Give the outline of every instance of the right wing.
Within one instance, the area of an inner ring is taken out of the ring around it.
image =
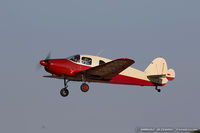
[[[120,58],[122,59],[117,59],[113,61],[106,63],[105,64],[90,68],[80,72],[78,74],[84,75],[87,77],[85,78],[95,79],[110,80],[124,70],[134,63],[136,61],[126,58]]]

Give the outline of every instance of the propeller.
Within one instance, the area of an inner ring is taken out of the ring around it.
[[[51,55],[51,53],[49,52],[45,59],[45,63],[46,61],[48,64],[48,59],[50,59]]]
[[[46,64],[47,62],[48,64],[48,61],[51,57],[51,52],[49,52],[47,56],[46,56],[44,60]],[[41,62],[39,62],[36,67],[37,71],[38,70],[43,66],[39,63]]]

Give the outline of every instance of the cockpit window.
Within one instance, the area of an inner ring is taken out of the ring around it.
[[[87,57],[82,57],[82,64],[91,65],[92,63],[92,59]]]
[[[76,55],[74,56],[73,56],[66,58],[74,62],[80,62],[80,55]]]
[[[105,62],[101,60],[99,60],[99,65],[105,64]]]

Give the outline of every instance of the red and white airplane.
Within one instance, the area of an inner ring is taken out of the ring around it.
[[[70,57],[61,59],[51,59],[50,60],[48,56],[45,60],[41,60],[40,63],[44,68],[48,72],[52,74],[48,76],[43,76],[43,77],[60,79],[64,79],[64,88],[60,92],[61,96],[65,97],[68,96],[69,92],[67,88],[67,83],[70,81],[79,81],[83,82],[81,86],[81,91],[86,92],[90,89],[86,82],[98,82],[102,83],[121,84],[133,85],[148,86],[155,86],[155,88],[158,92],[162,91],[157,86],[164,86],[168,81],[172,81],[175,77],[175,71],[172,69],[168,69],[165,59],[160,57],[153,60],[149,66],[148,66],[144,72],[130,67],[135,61],[131,59],[126,58],[122,58],[114,60],[112,60],[96,56],[88,55],[75,55]]]

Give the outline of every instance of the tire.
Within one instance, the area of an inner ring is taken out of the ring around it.
[[[60,95],[63,97],[65,97],[69,95],[69,93],[68,89],[64,88],[60,90]]]
[[[80,86],[81,91],[83,92],[87,92],[89,89],[89,88],[88,84],[84,83]]]

